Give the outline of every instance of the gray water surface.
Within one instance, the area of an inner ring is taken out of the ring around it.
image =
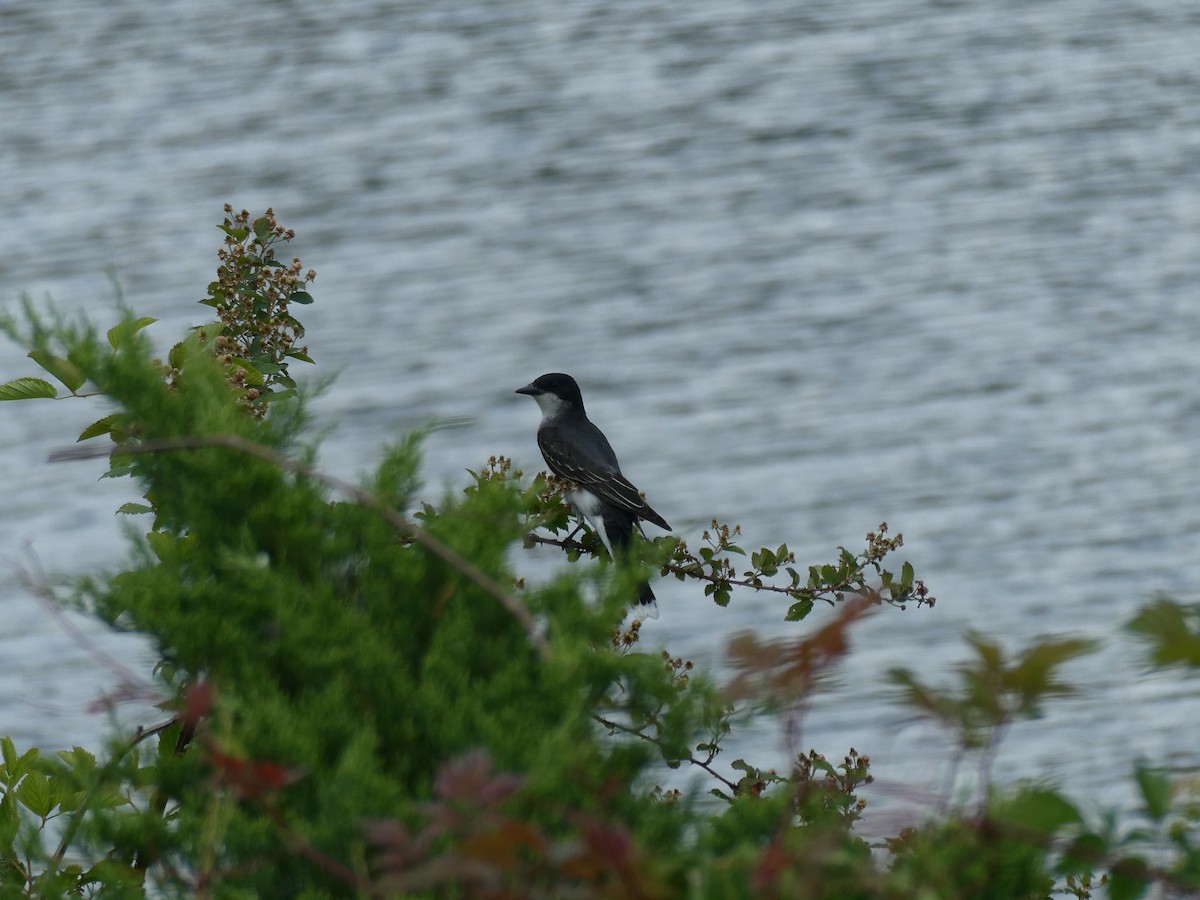
[[[1173,675],[1147,674],[1120,624],[1158,590],[1193,599],[1200,505],[1197,343],[1200,339],[1200,117],[1196,3],[715,2],[201,3],[170,0],[152,4],[7,3],[0,12],[0,294],[10,306],[24,290],[107,324],[115,316],[109,269],[165,348],[204,313],[196,304],[213,275],[222,203],[275,211],[300,234],[292,249],[317,270],[316,305],[302,311],[318,373],[341,373],[316,410],[334,429],[321,461],[331,473],[353,476],[370,468],[382,444],[434,416],[468,416],[471,426],[432,435],[426,471],[434,498],[495,452],[537,471],[535,407],[511,391],[544,371],[572,371],[631,477],[693,546],[712,516],[742,524],[747,545],[789,543],[803,564],[825,562],[886,519],[939,599],[936,610],[885,611],[857,630],[856,651],[805,722],[802,743],[839,757],[852,745],[872,755],[878,780],[868,798],[928,808],[944,774],[950,740],[889,705],[882,673],[899,664],[945,682],[972,628],[1015,648],[1039,635],[1064,632],[1102,639],[1104,650],[1068,670],[1084,691],[1010,734],[996,769],[1000,778],[1054,777],[1104,803],[1128,804],[1130,763],[1141,755],[1195,764],[1196,690]],[[21,583],[15,565],[69,573],[116,565],[125,544],[113,508],[136,497],[130,485],[98,480],[101,463],[48,464],[45,457],[105,411],[90,400],[2,406],[0,582],[0,731],[27,745],[97,744],[109,725],[87,709],[119,676],[61,629]],[[795,635],[769,598],[740,597],[719,613],[688,584],[658,589],[663,615],[644,638],[711,667],[735,630]],[[774,732],[752,730],[727,756],[784,765],[786,749]],[[138,639],[97,633],[93,640],[142,675],[155,657]],[[0,355],[0,379],[36,374],[18,347]],[[152,709],[125,705],[131,721],[152,721]]]

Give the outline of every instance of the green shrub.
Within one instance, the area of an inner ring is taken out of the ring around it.
[[[280,263],[274,251],[292,235],[270,213],[255,219],[227,208],[218,276],[204,302],[218,313],[157,360],[144,333],[154,320],[128,314],[105,334],[29,305],[2,325],[71,396],[103,396],[114,410],[84,431],[78,455],[109,455],[112,475],[132,477],[144,497],[121,508],[147,527],[118,571],[84,577],[63,601],[152,638],[162,659],[153,676],[170,710],[160,723],[113,739],[98,757],[80,748],[52,755],[0,741],[0,897],[137,896],[301,897],[376,896],[1039,898],[1062,889],[1083,898],[1103,872],[1111,897],[1138,897],[1152,882],[1183,890],[1200,886],[1195,813],[1168,773],[1139,769],[1149,827],[1125,831],[1086,822],[1073,803],[1048,788],[991,789],[988,772],[1006,726],[1043,713],[1043,700],[1069,691],[1059,668],[1093,646],[1069,639],[1038,642],[1011,661],[983,636],[970,638],[978,659],[962,668],[962,689],[932,688],[911,670],[892,673],[903,702],[951,729],[959,753],[978,758],[985,796],[976,810],[950,810],[874,849],[856,834],[871,762],[853,749],[836,765],[814,751],[799,754],[786,771],[763,770],[742,759],[718,768],[738,723],[753,715],[799,716],[824,671],[847,652],[855,622],[886,607],[935,603],[907,562],[893,572],[884,564],[903,542],[882,524],[857,554],[839,547],[833,563],[799,568],[787,545],[744,553],[738,528],[714,521],[696,554],[673,536],[642,542],[628,570],[593,564],[569,566],[545,586],[530,589],[512,566],[519,543],[556,544],[571,563],[592,557],[596,543],[585,527],[577,540],[560,485],[543,475],[528,480],[505,459],[491,458],[460,491],[431,504],[419,497],[420,433],[387,448],[375,472],[359,486],[323,474],[289,363],[310,361],[290,305],[312,303],[300,262]],[[744,590],[779,598],[781,621],[798,622],[826,606],[833,614],[815,630],[732,637],[733,681],[720,687],[683,659],[640,651],[638,622],[618,626],[633,586],[653,569],[692,584],[722,607]],[[1133,623],[1137,632],[1159,641],[1159,660],[1197,665],[1179,636],[1182,608],[1161,600]],[[681,765],[706,773],[716,799],[658,787]],[[0,386],[0,400],[57,397],[52,382],[29,376]],[[1154,867],[1140,855],[1146,844],[1164,851]]]

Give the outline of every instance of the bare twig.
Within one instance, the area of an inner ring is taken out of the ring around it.
[[[380,897],[385,896],[359,873],[337,859],[321,851],[291,825],[280,810],[270,803],[263,803],[262,808],[290,848],[332,877],[354,888],[362,895],[372,897]]]
[[[149,683],[137,676],[133,670],[99,646],[93,638],[82,630],[67,615],[51,588],[39,558],[32,547],[26,547],[29,566],[16,566],[17,576],[25,588],[30,591],[66,634],[93,659],[116,676],[119,682],[117,689],[102,697],[103,708],[110,708],[121,700],[143,699],[157,701],[162,699],[162,694]]]
[[[611,730],[618,731],[635,736],[662,749],[662,742],[634,728],[617,723],[598,715],[594,715],[595,720]],[[738,789],[737,784],[719,774],[711,765],[711,760],[704,761],[689,755],[685,758],[691,764],[701,768],[723,783],[732,791],[736,793]]]
[[[544,657],[549,653],[549,647],[523,602],[504,588],[489,575],[442,541],[409,520],[375,495],[339,478],[320,471],[308,464],[236,435],[199,435],[119,445],[112,448],[92,447],[74,447],[56,451],[50,455],[50,461],[57,462],[102,457],[202,449],[228,449],[267,461],[295,474],[323,483],[380,514],[406,536],[461,573],[499,601],[520,623],[530,640]]]

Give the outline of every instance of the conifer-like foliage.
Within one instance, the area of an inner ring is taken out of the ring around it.
[[[853,626],[865,616],[935,602],[908,564],[888,568],[903,540],[880,525],[859,554],[838,547],[832,563],[799,567],[787,545],[744,552],[737,527],[714,521],[696,554],[674,536],[640,543],[630,571],[590,561],[598,545],[585,527],[577,540],[561,486],[543,474],[528,479],[501,456],[487,461],[456,494],[432,500],[420,491],[420,434],[401,437],[361,485],[323,475],[289,363],[310,361],[291,304],[310,304],[314,271],[276,261],[274,252],[292,236],[269,211],[256,219],[227,207],[218,275],[202,303],[218,312],[157,359],[147,335],[154,320],[127,314],[106,333],[27,305],[2,326],[72,398],[101,397],[109,408],[61,458],[100,454],[143,495],[120,509],[146,524],[129,557],[114,572],[83,577],[63,601],[152,638],[162,659],[146,685],[165,701],[163,719],[113,739],[99,756],[79,747],[55,754],[0,739],[0,898],[65,896],[338,897],[1045,897],[1054,886],[1082,898],[1103,878],[1112,897],[1136,897],[1154,882],[1179,891],[1200,885],[1194,813],[1177,799],[1170,773],[1147,766],[1138,771],[1150,828],[1132,831],[1089,825],[1075,804],[1049,787],[990,788],[990,763],[1009,722],[1043,714],[1042,701],[1070,690],[1060,667],[1093,647],[1074,640],[1042,641],[1010,663],[995,642],[972,636],[979,661],[964,667],[962,690],[938,688],[910,670],[892,673],[902,701],[957,734],[954,759],[976,758],[984,789],[974,802],[928,818],[875,850],[854,832],[865,813],[871,760],[853,748],[836,763],[815,750],[800,751],[787,771],[759,768],[736,754],[736,726],[752,715],[802,716],[822,674],[850,649]],[[770,637],[730,635],[731,683],[719,686],[684,659],[641,650],[639,622],[620,624],[633,586],[651,570],[673,575],[722,608],[748,590],[780,598]],[[561,546],[566,564],[550,583],[532,588],[520,577],[521,545]],[[1137,632],[1155,639],[1185,613],[1165,599],[1135,622]],[[41,377],[0,384],[0,399],[51,399],[60,389]],[[1177,640],[1159,658],[1196,665]],[[699,776],[700,790],[679,789],[681,767]],[[1144,844],[1172,847],[1149,863]],[[46,581],[31,576],[30,589],[50,596]]]

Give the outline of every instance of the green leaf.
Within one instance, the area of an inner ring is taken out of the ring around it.
[[[806,618],[814,606],[814,602],[810,599],[805,599],[792,604],[789,608],[785,617],[785,621],[800,621]]]
[[[1139,764],[1136,770],[1136,778],[1144,800],[1147,813],[1154,821],[1161,821],[1170,809],[1171,793],[1171,783],[1167,774],[1163,771],[1151,768],[1143,764]]]
[[[80,369],[73,363],[67,359],[53,355],[42,350],[35,350],[28,352],[28,357],[32,359],[66,386],[69,391],[74,392],[85,382],[86,378]]]
[[[1018,664],[1003,672],[1002,681],[1004,688],[1019,693],[1021,701],[1020,709],[1022,714],[1030,718],[1040,716],[1040,701],[1043,697],[1068,695],[1074,692],[1073,687],[1058,677],[1058,670],[1064,663],[1095,650],[1098,643],[1085,639],[1042,640],[1026,650]]]
[[[14,792],[16,799],[37,816],[44,819],[49,816],[51,812],[57,804],[49,777],[39,772],[30,772],[22,780]]]
[[[19,830],[20,824],[20,816],[16,806],[15,798],[7,792],[0,799],[0,850],[5,850],[10,847]]]
[[[1129,856],[1119,860],[1111,867],[1107,889],[1110,900],[1135,900],[1145,895],[1149,886],[1150,876],[1146,862],[1139,857]]]
[[[154,531],[146,535],[147,542],[151,550],[161,562],[169,562],[174,559],[176,547],[176,539],[170,535],[162,532]]]
[[[303,305],[313,304],[314,299],[309,293],[302,291],[295,291],[289,297],[289,302],[294,302]]]
[[[218,225],[217,227],[237,242],[242,242],[250,235],[250,230],[245,227],[233,227],[225,225]]]
[[[116,512],[123,514],[141,514],[155,512],[154,507],[148,505],[132,502],[127,502],[119,507]]]
[[[995,815],[998,820],[1011,825],[1023,832],[1039,833],[1048,836],[1056,834],[1063,826],[1082,822],[1082,817],[1078,809],[1058,792],[1047,788],[1032,787],[1022,790],[995,810]]]
[[[833,765],[826,760],[819,757],[810,757],[810,761],[815,772],[821,772],[830,775],[835,775],[836,773]]]
[[[158,320],[153,317],[140,317],[136,319],[128,319],[119,323],[108,330],[107,337],[111,347],[117,349],[134,334],[144,328]]]
[[[81,432],[76,442],[80,442],[101,435],[111,433],[116,422],[116,415],[114,414],[98,420],[90,425]]]
[[[60,750],[57,754],[69,767],[77,773],[92,773],[96,768],[96,758],[94,754],[83,747],[76,746],[71,750]]]
[[[110,468],[99,477],[103,478],[118,478],[132,475],[134,471],[134,465],[131,458],[127,455],[119,461],[114,457],[110,463]]]
[[[0,385],[0,400],[20,400],[41,398],[52,399],[57,398],[57,390],[48,382],[42,379],[30,377],[23,377]]]
[[[199,346],[205,346],[223,332],[225,328],[225,324],[218,320],[194,326],[189,329],[189,337],[194,338]]]
[[[233,357],[229,363],[230,370],[240,368],[245,370],[245,382],[249,385],[261,385],[263,381],[262,373],[247,359],[239,357]]]
[[[769,576],[774,575],[777,571],[777,557],[772,551],[766,548],[762,548],[756,556],[758,557],[757,562],[752,563],[761,570],[762,574]]]
[[[168,353],[168,362],[171,367],[175,369],[182,368],[187,358],[188,348],[185,342],[182,341],[175,344]]]
[[[255,236],[260,242],[264,242],[271,234],[272,228],[270,220],[265,217],[260,217],[253,222],[253,228]]]
[[[4,767],[0,775],[0,782],[10,786],[19,775],[18,768],[20,760],[16,752],[14,743],[9,736],[0,737],[0,755],[3,759]]]
[[[1183,604],[1164,598],[1143,606],[1135,617],[1124,626],[1131,632],[1149,640],[1152,646],[1151,657],[1153,664],[1164,667],[1179,664],[1194,668],[1200,668],[1200,604]]]
[[[1064,874],[1083,875],[1093,871],[1097,861],[1107,856],[1110,850],[1108,842],[1099,834],[1092,832],[1086,832],[1071,839],[1064,848],[1057,869]]]

